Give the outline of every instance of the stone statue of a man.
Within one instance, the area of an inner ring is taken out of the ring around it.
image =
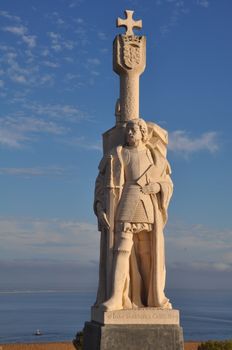
[[[165,260],[163,231],[167,218],[167,209],[172,194],[173,186],[170,177],[170,167],[165,153],[161,151],[156,142],[150,143],[147,123],[142,119],[135,119],[127,122],[125,132],[126,141],[124,145],[118,146],[105,155],[99,164],[99,173],[96,182],[94,206],[103,238],[103,243],[109,234],[113,234],[113,242],[112,265],[110,277],[103,276],[105,272],[105,265],[109,263],[106,257],[108,248],[101,244],[99,286],[96,306],[101,306],[105,311],[145,307],[171,308],[171,304],[164,294],[165,282]],[[105,290],[107,281],[110,286],[108,295]],[[161,135],[165,131],[157,126]]]

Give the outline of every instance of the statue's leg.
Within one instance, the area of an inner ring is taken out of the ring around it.
[[[145,298],[143,298],[146,302],[147,304],[147,299],[148,295],[150,281],[151,275],[151,232],[143,231],[136,234],[137,238],[137,253],[139,260],[139,267],[144,286],[145,292]]]
[[[129,273],[129,259],[133,242],[133,236],[131,230],[123,231],[117,233],[118,237],[118,241],[116,242],[114,260],[113,268],[112,291],[111,297],[105,302],[100,306],[106,311],[117,310],[123,309],[123,293],[126,279]]]

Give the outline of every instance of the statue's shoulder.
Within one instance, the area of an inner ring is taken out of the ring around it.
[[[154,152],[158,151],[162,156],[166,158],[167,153],[168,137],[168,132],[164,129],[158,125],[152,122],[147,122],[148,132],[148,137],[149,149],[150,147],[153,151]]]
[[[106,159],[118,157],[121,155],[123,148],[123,146],[121,145],[117,145],[119,146],[114,147],[104,156]]]
[[[104,155],[100,162],[98,167],[100,172],[104,172],[106,167],[107,167],[108,162],[112,159],[116,159],[117,158],[121,159],[121,155],[123,148],[123,146],[121,145],[118,146],[113,148],[108,152]]]
[[[166,130],[158,125],[152,122],[147,122],[148,131],[149,137],[150,139],[154,137],[158,138],[159,139],[165,144],[167,145],[168,143],[168,134],[167,130]]]

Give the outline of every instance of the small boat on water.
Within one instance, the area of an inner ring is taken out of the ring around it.
[[[43,335],[42,334],[40,330],[38,328],[35,333],[34,334],[34,335],[39,336]]]

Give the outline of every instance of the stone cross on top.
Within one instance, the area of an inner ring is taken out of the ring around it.
[[[125,35],[134,35],[133,30],[133,28],[140,29],[142,28],[142,20],[134,21],[132,17],[134,12],[135,11],[127,10],[123,13],[125,13],[126,19],[124,19],[118,18],[116,22],[116,26],[119,27],[124,27],[126,28],[126,32]]]

